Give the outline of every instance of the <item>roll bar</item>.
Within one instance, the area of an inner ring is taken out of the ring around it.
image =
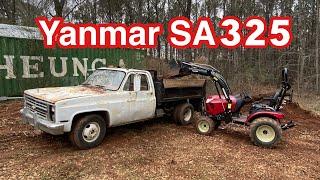
[[[286,90],[286,91],[291,89],[291,85],[289,84],[288,77],[288,68],[284,68],[282,71],[282,85]]]
[[[287,91],[291,89],[291,85],[289,84],[288,77],[288,69],[286,68],[285,67],[282,71],[282,86],[279,92],[277,93],[276,94],[276,100],[278,100],[274,106],[275,110],[277,110],[278,111],[283,102],[285,97],[287,96],[291,96],[290,98],[292,99],[292,91],[291,94],[287,94]]]

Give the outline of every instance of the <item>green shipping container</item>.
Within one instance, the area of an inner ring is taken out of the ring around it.
[[[122,59],[126,66],[126,68],[133,68],[144,69],[146,64],[145,61],[146,50],[126,49],[61,49],[57,48],[53,49],[44,49],[42,38],[37,28],[0,24],[0,96],[21,96],[24,90],[41,87],[64,86],[78,85],[84,81],[86,76],[92,72],[95,68],[110,66],[118,66],[120,60]]]

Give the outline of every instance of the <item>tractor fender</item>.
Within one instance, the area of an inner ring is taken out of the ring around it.
[[[247,117],[246,124],[252,123],[251,122],[255,119],[261,117],[268,117],[278,121],[280,124],[280,120],[284,118],[285,116],[284,114],[280,112],[266,111],[259,111],[251,114]]]

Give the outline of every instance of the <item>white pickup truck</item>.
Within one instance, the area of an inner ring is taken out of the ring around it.
[[[146,120],[167,115],[171,115],[176,122],[182,124],[188,124],[192,121],[194,110],[201,111],[203,102],[205,95],[205,80],[188,80],[158,79],[156,71],[149,71],[132,69],[112,68],[101,68],[94,71],[87,79],[84,83],[78,86],[66,87],[56,87],[32,89],[24,91],[24,107],[21,111],[24,122],[53,135],[68,133],[72,144],[81,149],[86,149],[94,147],[100,144],[104,139],[107,128]]]

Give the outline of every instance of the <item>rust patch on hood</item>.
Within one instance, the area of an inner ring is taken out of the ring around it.
[[[42,100],[47,101],[51,103],[54,103],[61,100],[75,98],[79,97],[92,96],[102,94],[107,92],[102,88],[98,87],[86,86],[72,86],[70,87],[58,87],[42,88],[26,90],[25,93],[26,94]]]

